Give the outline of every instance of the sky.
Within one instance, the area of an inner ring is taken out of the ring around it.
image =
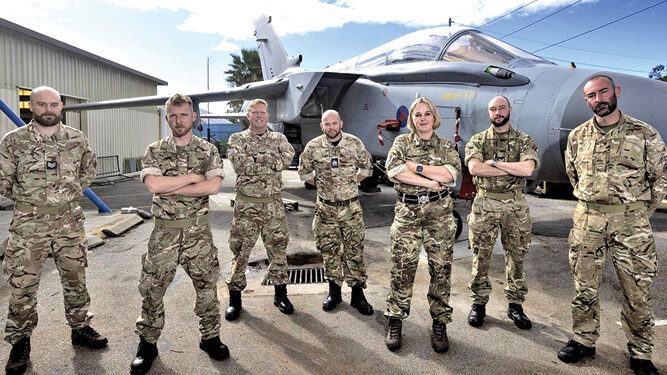
[[[446,26],[450,17],[455,25],[475,27],[490,35],[563,66],[573,61],[578,67],[615,71],[647,77],[654,66],[667,63],[667,0],[622,1],[618,0],[422,0],[413,3],[395,0],[295,0],[291,1],[257,0],[250,1],[170,0],[23,0],[7,2],[0,7],[0,17],[134,69],[169,82],[168,86],[158,87],[158,95],[207,92],[207,59],[209,63],[209,91],[223,90],[228,86],[224,73],[229,67],[231,53],[239,54],[241,48],[257,48],[253,36],[253,21],[262,14],[270,15],[274,26],[288,55],[303,54],[302,68],[316,70],[360,54],[408,33],[429,27]],[[211,104],[211,112],[224,111],[224,104]],[[556,45],[549,46],[580,34],[584,34]]]

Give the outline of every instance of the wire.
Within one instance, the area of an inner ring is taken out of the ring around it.
[[[515,33],[525,29],[533,25],[542,21],[547,18],[560,12],[576,4],[581,2],[583,0],[578,0],[556,11],[545,16],[538,20],[527,25],[512,32],[501,37],[499,38],[502,39]]]
[[[660,2],[625,16],[592,29],[555,43],[531,52],[535,53],[552,47],[562,43],[576,38],[610,25],[645,11],[667,2],[667,0],[664,0]]]
[[[545,59],[554,60],[565,62],[573,62],[577,64],[602,68],[618,70],[625,71],[641,73],[648,74],[651,72],[649,71],[639,70],[627,69],[601,65],[591,64],[583,62],[560,59],[546,56],[539,56]]]
[[[527,6],[539,0],[534,0],[530,2],[505,14],[502,15],[490,21],[489,21],[482,25],[481,25],[477,27],[482,27],[487,25],[515,12],[526,7]]]

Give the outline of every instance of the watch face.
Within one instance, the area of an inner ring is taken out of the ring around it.
[[[421,165],[417,165],[416,170],[417,172],[421,173],[423,170],[423,166]]]

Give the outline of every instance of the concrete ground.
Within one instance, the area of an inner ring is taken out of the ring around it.
[[[214,361],[198,348],[198,321],[193,312],[194,290],[187,276],[180,268],[165,297],[166,325],[159,343],[160,354],[149,374],[522,374],[629,374],[626,340],[620,325],[621,292],[611,262],[607,262],[602,291],[602,335],[597,346],[597,357],[575,365],[560,363],[555,353],[571,336],[570,301],[574,295],[573,281],[567,263],[567,237],[575,201],[528,197],[533,221],[533,242],[524,267],[530,292],[524,306],[534,325],[530,331],[519,331],[506,316],[507,304],[503,296],[504,268],[502,251],[498,242],[493,258],[490,274],[494,287],[483,328],[472,328],[465,322],[471,303],[466,285],[470,276],[471,254],[467,247],[467,225],[455,246],[450,303],[454,309],[453,322],[447,326],[451,347],[447,353],[437,355],[430,346],[431,321],[426,298],[429,276],[424,253],[416,276],[411,314],[403,325],[403,348],[394,354],[384,346],[384,319],[382,314],[389,285],[390,261],[389,227],[392,221],[395,191],[384,185],[381,193],[361,194],[366,224],[365,259],[369,276],[366,296],[375,309],[373,317],[362,316],[349,306],[350,288],[343,287],[344,303],[331,313],[320,309],[327,290],[326,284],[288,286],[289,294],[296,310],[292,316],[283,315],[272,304],[273,287],[260,285],[266,269],[264,250],[260,240],[253,253],[248,274],[249,285],[243,294],[243,313],[237,322],[222,321],[221,338],[230,347],[231,359],[221,362]],[[127,374],[139,340],[134,333],[134,324],[140,310],[140,298],[137,288],[141,267],[140,257],[145,252],[152,225],[148,220],[122,237],[106,239],[108,243],[89,252],[88,287],[92,297],[93,326],[109,337],[109,347],[101,352],[71,346],[63,313],[61,288],[58,274],[52,261],[45,264],[38,298],[40,322],[32,337],[32,353],[29,374]],[[295,170],[284,172],[285,198],[298,201],[300,210],[289,212],[290,232],[289,258],[291,263],[303,264],[317,259],[311,229],[315,191],[303,189]],[[665,263],[667,251],[667,213],[658,212],[651,219],[655,233],[660,269],[652,290],[656,322],[654,364],[667,374],[667,280]],[[218,285],[222,311],[226,307],[228,294],[224,281],[229,275],[232,256],[228,247],[229,228],[232,212],[229,201],[234,196],[232,171],[225,160],[227,176],[220,194],[211,198],[213,237],[219,252],[221,273]],[[115,210],[128,205],[148,209],[151,195],[135,180],[93,189]],[[97,214],[89,203],[83,201],[89,231],[112,219]],[[0,325],[4,326],[7,313],[8,287],[3,279],[0,283]],[[0,210],[0,228],[5,232],[11,218],[11,212]],[[455,206],[464,218],[469,212],[470,202],[458,201]],[[6,360],[11,346],[0,343],[0,361]]]

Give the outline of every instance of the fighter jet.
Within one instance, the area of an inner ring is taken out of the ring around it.
[[[408,132],[406,125],[408,107],[416,97],[425,96],[435,101],[443,121],[436,134],[456,141],[459,153],[463,156],[465,143],[475,134],[490,126],[486,107],[490,99],[498,95],[507,96],[513,108],[511,122],[514,127],[532,136],[538,146],[541,166],[533,175],[532,179],[558,183],[567,183],[563,156],[568,132],[593,115],[585,102],[582,89],[586,80],[596,74],[610,75],[623,90],[618,105],[624,112],[654,126],[665,140],[667,133],[667,83],[617,72],[562,67],[483,33],[473,28],[455,26],[431,28],[411,33],[357,56],[318,71],[306,71],[300,67],[302,56],[288,57],[267,15],[255,20],[255,36],[260,56],[264,80],[223,91],[189,95],[198,109],[199,103],[222,100],[264,98],[269,101],[270,121],[274,130],[283,132],[298,152],[309,140],[322,133],[318,125],[323,110],[335,109],[341,113],[347,131],[362,139],[379,168],[367,183],[374,184],[381,175],[382,162],[397,135]],[[66,106],[65,110],[75,111],[95,109],[163,104],[168,97],[145,97]]]

